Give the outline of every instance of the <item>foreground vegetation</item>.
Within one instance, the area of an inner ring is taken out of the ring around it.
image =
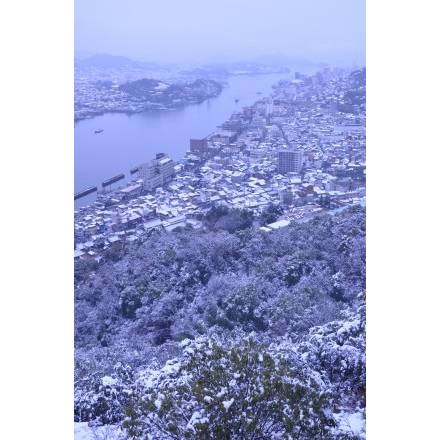
[[[212,211],[206,216],[203,230],[181,229],[171,233],[160,233],[131,243],[115,244],[100,263],[79,261],[75,267],[75,421],[87,421],[93,424],[119,424],[128,438],[180,439],[184,438],[257,439],[364,438],[364,434],[341,429],[341,416],[357,412],[365,415],[365,208],[355,206],[335,215],[324,215],[271,232],[254,231],[249,227],[253,220],[249,213]]]

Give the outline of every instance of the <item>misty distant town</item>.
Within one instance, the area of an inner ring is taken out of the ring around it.
[[[272,86],[271,96],[259,96],[253,105],[242,108],[206,137],[189,139],[186,155],[175,162],[165,151],[160,151],[148,162],[133,169],[133,181],[111,190],[111,184],[97,192],[97,201],[74,212],[75,259],[101,259],[104,251],[116,241],[133,241],[159,230],[170,232],[177,228],[201,228],[203,215],[214,206],[251,210],[257,219],[270,204],[282,207],[284,213],[275,222],[262,226],[255,223],[255,228],[267,232],[287,225],[293,221],[304,221],[323,212],[331,212],[354,203],[366,204],[366,128],[365,69],[325,69],[312,75],[305,75],[295,71],[291,79],[281,80]],[[105,95],[107,108],[112,105],[112,97],[116,87],[105,85],[101,99]],[[214,82],[199,82],[199,90],[212,93]],[[159,92],[167,89],[166,85],[152,84]],[[131,109],[135,109],[133,102],[126,102]]]
[[[130,114],[148,111],[166,111],[192,104],[196,104],[210,98],[218,96],[227,82],[228,75],[257,75],[275,73],[286,73],[290,70],[284,67],[252,63],[239,62],[228,65],[216,65],[199,67],[166,65],[154,63],[137,62],[124,57],[116,57],[103,54],[98,54],[86,60],[75,60],[74,95],[74,117],[75,121],[92,118],[109,112]]]

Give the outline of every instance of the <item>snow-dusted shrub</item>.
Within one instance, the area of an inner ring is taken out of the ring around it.
[[[84,381],[84,385],[79,384],[75,385],[74,404],[75,421],[80,422],[86,421],[96,426],[116,423],[121,421],[124,415],[124,411],[128,397],[132,392],[131,387],[132,373],[129,367],[119,364],[114,367],[115,372],[112,376],[106,375],[104,376],[96,374],[88,380]]]
[[[366,294],[363,292],[358,295],[359,306],[356,312],[345,311],[343,320],[333,321],[321,326],[311,328],[308,337],[298,345],[298,352],[302,354],[312,369],[319,371],[327,377],[341,397],[354,400],[353,404],[365,406],[366,378]]]
[[[169,361],[161,370],[147,372],[127,409],[127,416],[123,424],[130,438],[171,439],[270,439],[293,438],[297,439],[332,438],[331,433],[335,424],[330,410],[331,396],[311,378],[294,369],[285,356],[270,352],[268,348],[249,337],[229,343],[214,341],[207,338],[181,342],[185,351],[182,358]]]

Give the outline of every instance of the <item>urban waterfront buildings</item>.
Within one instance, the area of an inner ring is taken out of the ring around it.
[[[135,240],[155,229],[170,231],[179,226],[199,227],[205,212],[215,205],[252,210],[257,218],[270,204],[281,205],[285,211],[272,228],[284,226],[295,220],[302,221],[320,212],[331,211],[352,203],[365,202],[366,164],[366,124],[365,85],[354,85],[348,76],[327,79],[328,73],[324,79],[312,77],[280,82],[274,86],[273,96],[261,99],[251,107],[245,107],[217,131],[203,138],[190,140],[190,150],[177,164],[167,154],[158,153],[154,159],[139,166],[137,181],[117,190],[100,195],[94,204],[75,213],[75,258],[98,259],[103,250],[120,240]],[[274,103],[268,113],[266,102]],[[351,93],[356,86],[356,94]]]

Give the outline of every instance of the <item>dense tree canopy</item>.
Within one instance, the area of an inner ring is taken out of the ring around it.
[[[254,220],[244,212],[220,208],[207,214],[204,229],[152,235],[130,243],[116,244],[99,263],[81,261],[75,265],[75,420],[103,424],[124,422],[132,438],[147,438],[146,432],[158,438],[202,438],[207,429],[218,438],[344,438],[364,438],[338,431],[335,415],[347,411],[365,411],[365,235],[366,231],[365,208],[356,206],[334,215],[326,214],[270,232],[254,231],[249,227]],[[271,407],[270,416],[253,418],[251,408],[257,413]],[[246,368],[253,370],[255,375],[245,375]],[[268,388],[270,370],[272,385]]]

